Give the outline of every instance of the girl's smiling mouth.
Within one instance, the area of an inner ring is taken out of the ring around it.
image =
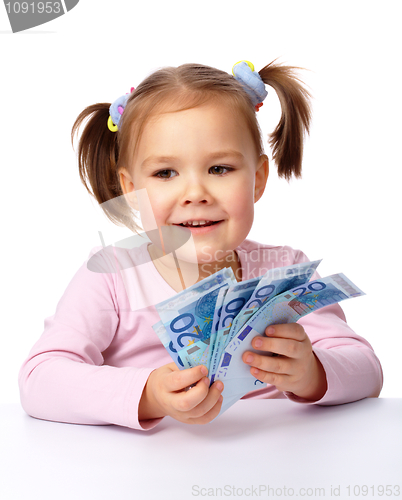
[[[196,220],[186,223],[174,224],[172,225],[183,227],[190,229],[191,233],[196,234],[201,234],[206,233],[212,231],[215,227],[219,226],[222,222],[225,222],[223,220],[217,221],[194,221]]]

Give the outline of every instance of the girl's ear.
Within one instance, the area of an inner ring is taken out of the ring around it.
[[[261,197],[265,189],[269,173],[269,163],[267,155],[261,155],[258,161],[257,168],[255,176],[254,202],[254,203],[258,201]]]
[[[139,211],[139,205],[138,201],[132,180],[131,176],[125,168],[121,168],[119,171],[119,178],[122,191],[125,199],[128,205],[133,209]]]

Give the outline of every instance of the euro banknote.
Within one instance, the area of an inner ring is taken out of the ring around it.
[[[152,327],[154,331],[165,348],[172,358],[172,359],[176,364],[179,368],[184,368],[183,362],[181,360],[178,354],[176,349],[174,349],[172,342],[170,338],[162,321],[160,321],[155,324]]]
[[[187,346],[183,347],[178,353],[179,356],[184,366],[190,368],[202,364],[206,366],[209,370],[211,355],[211,348],[214,344],[216,338],[223,302],[230,286],[226,284],[219,288],[216,298],[215,308],[210,335],[197,341],[194,337],[189,341]],[[206,316],[203,321],[208,322],[210,317]],[[194,310],[198,309],[194,304]]]
[[[216,303],[220,288],[237,282],[231,268],[225,268],[195,284],[172,297],[156,305],[155,307],[170,339],[169,348],[171,354],[179,351],[187,345],[196,341],[201,340],[208,344],[213,325],[212,322],[214,315]],[[183,364],[183,359],[179,365],[180,369],[192,367]]]

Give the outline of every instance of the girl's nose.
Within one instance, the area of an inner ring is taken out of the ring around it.
[[[181,197],[182,203],[187,205],[191,203],[196,204],[208,204],[212,202],[213,197],[205,183],[200,181],[199,177],[190,178],[184,187],[183,192]]]

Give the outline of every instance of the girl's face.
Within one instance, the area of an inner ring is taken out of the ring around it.
[[[195,246],[199,265],[206,264],[215,265],[215,273],[220,262],[219,269],[226,266],[225,261],[233,255],[233,250],[245,240],[252,226],[254,214],[254,203],[262,196],[268,176],[268,161],[266,155],[258,157],[249,131],[244,120],[225,103],[212,102],[189,110],[160,114],[153,117],[146,123],[130,169],[123,169],[120,176],[123,193],[146,188],[157,226],[179,225],[191,221],[214,221],[213,225],[204,228],[196,227],[190,228]],[[141,215],[144,228],[147,232],[147,219]]]

